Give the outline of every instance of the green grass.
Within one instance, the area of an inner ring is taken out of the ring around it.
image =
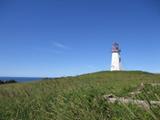
[[[151,83],[155,83],[160,82],[160,75],[143,72],[139,71],[119,72],[110,72],[105,71],[73,77],[66,77],[47,80],[43,80],[38,82],[24,83],[20,83],[4,85],[0,85],[0,120],[158,120],[160,117],[160,111],[159,113],[160,106],[155,106],[148,110],[146,110],[135,105],[113,104],[108,103],[103,97],[103,96],[111,93],[119,97],[124,96],[128,96],[128,94],[136,89],[142,82],[146,84]],[[143,90],[142,95],[136,96],[145,100],[151,99],[156,100],[160,98],[159,88],[148,87],[144,89],[150,90],[149,94]],[[157,92],[157,94],[151,94]]]
[[[160,101],[160,85],[154,86],[153,86],[150,84],[146,84],[144,88],[145,89],[142,89],[140,94],[138,94],[135,96],[133,96],[137,99],[145,100],[148,99],[146,100]]]

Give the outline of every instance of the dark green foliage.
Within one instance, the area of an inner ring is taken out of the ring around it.
[[[5,80],[0,80],[0,85],[5,84],[17,83],[17,81],[13,80],[9,80],[3,81]]]
[[[160,75],[153,74],[139,71],[123,72],[104,72],[100,72],[73,77],[67,77],[51,79],[50,78],[37,82],[12,84],[0,86],[0,120],[62,120],[148,120],[155,120],[160,117],[159,112],[159,106],[151,106],[151,110],[146,110],[135,105],[111,104],[106,101],[103,96],[111,93],[117,96],[128,96],[129,92],[134,91],[142,82],[146,84],[160,82]],[[154,88],[148,85],[139,96],[135,96],[135,98],[149,99],[158,100],[160,96],[159,88]],[[149,91],[150,89],[150,94],[144,92]],[[151,94],[155,92],[157,94]]]

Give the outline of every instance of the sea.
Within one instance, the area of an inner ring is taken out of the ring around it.
[[[41,80],[44,78],[36,77],[0,77],[0,80],[4,80],[2,81],[9,80],[14,80],[18,82],[28,82]]]

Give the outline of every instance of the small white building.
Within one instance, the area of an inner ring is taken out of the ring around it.
[[[112,48],[112,54],[111,67],[111,71],[118,71],[122,70],[121,67],[121,59],[120,55],[121,49],[120,51],[119,44],[117,43],[113,43]]]

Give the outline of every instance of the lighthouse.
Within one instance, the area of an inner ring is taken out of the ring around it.
[[[113,43],[112,48],[112,54],[111,67],[111,71],[120,71],[121,69],[121,59],[120,55],[121,49],[120,51],[119,44],[117,43]]]

